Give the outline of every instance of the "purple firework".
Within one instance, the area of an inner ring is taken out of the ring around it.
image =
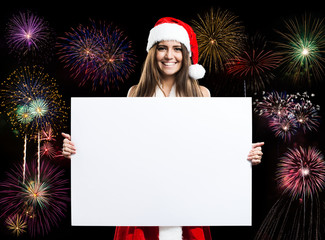
[[[0,217],[8,218],[19,214],[27,224],[27,228],[30,235],[34,236],[37,234],[45,235],[50,231],[53,226],[57,226],[59,222],[65,215],[67,208],[69,188],[67,186],[68,180],[64,178],[64,172],[57,167],[52,166],[48,163],[42,162],[41,169],[41,178],[39,183],[37,179],[37,172],[35,166],[30,167],[26,166],[26,179],[24,184],[22,180],[23,179],[21,167],[17,167],[9,172],[7,174],[7,179],[0,183],[0,205],[2,211]]]
[[[50,46],[52,42],[52,34],[48,25],[46,21],[39,17],[28,11],[26,12],[20,12],[9,20],[7,34],[7,42],[10,50],[20,57],[24,57],[28,55],[35,55],[36,53],[40,53],[43,55],[49,55],[44,50]]]

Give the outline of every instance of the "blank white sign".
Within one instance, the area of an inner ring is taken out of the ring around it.
[[[251,225],[251,165],[246,159],[252,143],[251,98],[71,98],[71,135],[78,152],[73,156],[71,164],[72,225],[87,226],[208,226]]]

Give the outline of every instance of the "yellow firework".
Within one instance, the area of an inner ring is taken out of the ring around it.
[[[215,10],[212,7],[203,17],[198,14],[198,20],[192,20],[193,28],[196,34],[199,50],[199,61],[211,71],[215,71],[216,72],[224,70],[225,63],[239,54],[243,46],[244,32],[244,27],[238,19],[238,17],[228,10],[223,10],[219,9]]]
[[[26,231],[27,225],[26,221],[23,219],[21,215],[17,214],[13,215],[15,216],[11,216],[6,219],[7,228],[11,231],[12,231],[12,233],[18,237],[19,236]]]

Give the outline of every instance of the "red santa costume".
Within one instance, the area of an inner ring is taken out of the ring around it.
[[[149,51],[154,44],[164,40],[174,40],[184,44],[187,49],[192,60],[192,64],[189,69],[189,75],[191,78],[198,79],[203,77],[205,73],[205,69],[200,65],[198,63],[198,49],[196,36],[192,28],[185,23],[177,19],[167,17],[159,20],[151,30],[148,38],[147,51]],[[116,227],[114,240],[211,240],[210,227],[182,227],[178,226],[164,227],[133,227]],[[160,87],[157,85],[154,97],[165,97]],[[168,97],[176,97],[176,90],[174,84]]]

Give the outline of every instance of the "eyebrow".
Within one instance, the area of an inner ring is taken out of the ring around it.
[[[157,47],[158,46],[168,47],[166,46],[168,45],[158,43]],[[181,44],[178,45],[178,44],[171,46],[174,47],[181,47]]]

